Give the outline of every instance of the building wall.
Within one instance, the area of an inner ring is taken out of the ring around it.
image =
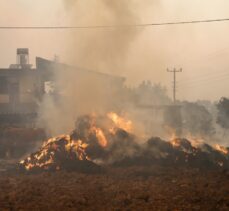
[[[8,87],[8,83],[7,78],[6,76],[0,76],[0,103],[5,103],[3,104],[8,103],[9,103]]]
[[[37,99],[42,96],[42,85],[39,73],[34,69],[0,69],[0,114],[4,113],[11,114],[20,113],[18,114],[24,113],[22,114],[29,113],[36,113],[37,109]]]
[[[35,101],[35,96],[34,96],[36,84],[36,78],[34,76],[26,75],[22,77],[20,77],[19,82],[19,99],[20,103],[34,103]]]
[[[9,103],[9,95],[7,94],[0,94],[0,104],[3,103],[3,104],[8,103]]]

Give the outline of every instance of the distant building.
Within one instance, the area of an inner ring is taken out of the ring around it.
[[[12,65],[8,68],[1,68],[0,71],[0,123],[4,123],[6,122],[10,124],[25,122],[29,122],[36,117],[39,103],[45,93],[45,85],[55,80],[55,71],[75,71],[78,77],[89,77],[99,79],[100,83],[103,85],[105,90],[121,89],[125,80],[124,78],[82,69],[64,64],[57,63],[56,61],[50,61],[42,58],[36,57],[36,68],[32,68],[32,66],[29,62],[29,49],[17,49],[17,63]]]

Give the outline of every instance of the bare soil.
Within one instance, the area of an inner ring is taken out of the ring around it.
[[[97,174],[85,174],[73,172],[62,172],[44,173],[33,175],[29,175],[4,172],[0,173],[0,211],[26,210],[33,211],[40,210],[44,211],[49,210],[61,211],[70,210],[165,210],[229,210],[229,171],[214,171],[202,170],[191,168],[178,168],[154,166],[149,167],[107,168],[103,173]]]
[[[24,156],[30,152],[40,147],[41,143],[46,139],[46,135],[44,131],[45,130],[39,129],[27,128],[21,127],[15,128],[17,127],[5,127],[7,128],[0,127],[0,159],[16,159],[20,158]]]

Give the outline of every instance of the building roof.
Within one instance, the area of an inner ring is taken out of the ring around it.
[[[62,69],[72,71],[76,71],[80,73],[86,73],[95,74],[100,76],[105,77],[112,79],[120,80],[124,82],[125,80],[125,78],[120,76],[112,75],[95,71],[75,66],[68,65],[63,63],[59,63],[52,61],[39,57],[36,58],[36,63],[37,69],[46,71],[48,70],[55,71],[59,69]]]
[[[95,71],[75,66],[68,65],[63,63],[59,63],[45,59],[40,57],[36,57],[36,68],[0,68],[0,76],[7,76],[12,75],[16,76],[29,75],[49,74],[53,74],[55,71],[63,69],[66,70],[72,71],[76,71],[80,74],[89,73],[89,74],[98,75],[101,77],[104,77],[111,80],[118,80],[122,82],[126,81],[124,77],[112,75]]]

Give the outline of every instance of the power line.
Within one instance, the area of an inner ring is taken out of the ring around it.
[[[202,77],[200,76],[193,78],[182,78],[183,81],[179,82],[179,84],[183,84],[192,83],[200,82],[208,80],[213,80],[217,77],[218,79],[218,77],[222,77],[229,76],[229,72],[228,71],[226,72],[221,72],[221,74],[215,74],[211,75],[207,74],[204,76],[202,74]]]
[[[210,84],[210,87],[208,88],[211,88],[213,84],[218,85],[220,85],[215,83],[217,81],[224,81],[229,79],[229,75],[226,75],[222,77],[217,77],[213,79],[209,80],[196,81],[196,84],[195,82],[191,83],[187,82],[186,84],[177,84],[181,87],[193,87],[206,86]]]
[[[8,29],[6,30],[13,29],[46,29],[50,30],[57,29],[90,29],[117,28],[124,28],[143,27],[160,26],[171,25],[175,25],[192,24],[205,23],[220,22],[224,22],[229,21],[229,18],[226,18],[222,19],[213,19],[199,20],[187,21],[169,22],[154,23],[136,24],[132,24],[114,25],[104,25],[78,26],[0,26],[0,29]]]
[[[185,63],[183,64],[191,64],[191,63],[200,61],[204,59],[204,60],[209,59],[207,60],[211,59],[215,58],[214,59],[223,54],[228,53],[229,49],[228,47],[226,48],[220,49],[216,51],[211,52],[213,53],[205,54],[204,57],[198,57],[198,59],[194,58],[185,58],[184,56],[184,61]]]

